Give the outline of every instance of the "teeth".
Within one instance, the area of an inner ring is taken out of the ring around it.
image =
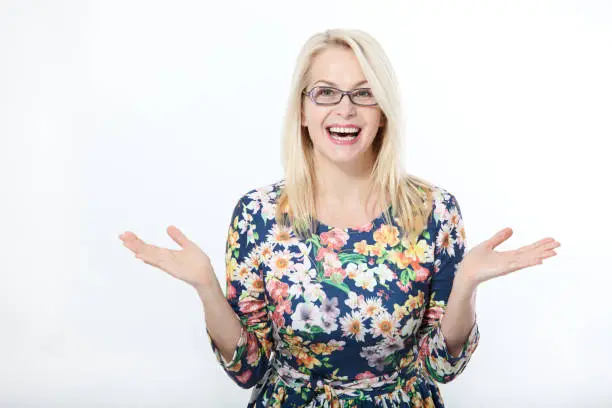
[[[356,138],[357,137],[356,135],[346,136],[337,136],[333,134],[330,136],[335,140],[344,140],[349,139],[351,140]]]
[[[339,133],[358,133],[360,130],[360,128],[352,128],[336,127],[332,127],[328,129],[332,132]]]

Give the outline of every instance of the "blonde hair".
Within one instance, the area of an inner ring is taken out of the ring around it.
[[[290,225],[298,236],[306,238],[314,234],[316,226],[315,191],[315,171],[313,157],[313,147],[306,127],[301,126],[301,114],[303,107],[303,92],[307,87],[313,58],[329,47],[338,46],[352,50],[361,67],[382,112],[384,121],[373,143],[376,159],[370,175],[368,195],[374,193],[380,206],[387,205],[384,214],[385,222],[392,223],[388,208],[390,203],[401,230],[402,236],[410,240],[418,236],[426,226],[431,213],[433,185],[404,171],[402,167],[403,158],[402,139],[403,126],[398,85],[394,71],[383,49],[375,39],[361,30],[347,29],[330,29],[312,36],[304,44],[298,56],[292,79],[289,98],[284,121],[282,137],[282,163],[285,173],[285,185],[278,199],[276,221],[282,225]],[[389,203],[383,203],[385,198],[389,198]]]

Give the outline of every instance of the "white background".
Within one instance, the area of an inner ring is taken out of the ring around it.
[[[448,407],[612,406],[610,287],[610,141],[612,134],[612,5],[606,1],[303,1],[299,2],[105,1],[1,1],[0,6],[0,177],[1,195],[0,340],[0,407],[244,407],[251,392],[234,385],[217,364],[205,335],[202,304],[191,286],[133,258],[117,236],[128,229],[148,242],[178,249],[165,230],[169,224],[178,226],[211,256],[218,277],[224,279],[224,241],[234,203],[245,191],[281,179],[280,128],[297,51],[311,34],[332,27],[360,28],[375,36],[387,52],[400,79],[406,117],[408,171],[451,191],[461,204],[470,248],[505,227],[512,227],[515,235],[498,249],[513,249],[551,235],[562,243],[557,256],[537,266],[483,284],[478,290],[477,309],[482,341],[465,373],[441,388]]]

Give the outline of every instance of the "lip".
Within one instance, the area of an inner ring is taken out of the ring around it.
[[[332,127],[349,128],[361,128],[361,127],[356,125],[350,124],[331,124],[325,127],[328,129]]]
[[[337,140],[332,137],[328,127],[325,128],[325,132],[328,138],[333,144],[338,145],[352,145],[356,143],[361,137],[361,132],[364,130],[357,126],[352,125],[350,126],[341,126],[333,125],[329,127],[341,127],[348,128],[350,127],[355,128],[359,128],[361,129],[356,137],[352,139],[348,140]]]

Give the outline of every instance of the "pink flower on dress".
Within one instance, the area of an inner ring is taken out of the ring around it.
[[[245,384],[248,382],[252,375],[252,371],[250,370],[246,370],[243,374],[239,375],[235,375],[237,376],[235,378],[241,383]]]
[[[237,294],[236,288],[233,285],[229,284],[228,283],[227,292],[227,298],[230,299],[230,300],[235,298]]]
[[[249,298],[239,301],[239,310],[247,316],[247,324],[252,325],[257,324],[263,321],[266,317],[267,311],[265,305],[265,300],[258,300]]]
[[[270,294],[273,300],[278,301],[288,296],[289,285],[276,279],[270,279],[267,283],[267,289]]]
[[[410,281],[407,282],[407,285],[403,285],[403,284],[399,278],[396,282],[397,285],[402,292],[407,293],[409,292],[412,286],[412,282]]]
[[[334,254],[337,258],[337,254],[332,250],[326,247],[322,247],[318,249],[315,259],[316,261],[320,261],[324,259],[329,255],[330,256],[334,256]]]
[[[374,225],[371,221],[370,223],[364,225],[356,228],[354,230],[358,232],[370,232],[372,229]]]
[[[365,372],[360,373],[355,376],[355,379],[358,380],[373,378],[375,377],[375,375],[369,371],[365,371]]]
[[[271,314],[271,318],[273,322],[276,327],[283,327],[285,326],[285,322],[284,315],[283,313],[277,310],[276,310]]]
[[[338,250],[342,248],[347,243],[349,236],[344,230],[335,228],[327,232],[321,233],[321,243],[331,249]]]
[[[265,306],[265,300],[259,300],[250,298],[246,298],[239,301],[238,305],[241,312],[247,314],[263,309]]]
[[[412,265],[414,269],[416,274],[415,281],[420,282],[426,281],[430,276],[431,275],[430,270],[417,263],[413,263],[413,265]]]
[[[253,333],[249,333],[247,339],[248,337],[247,348],[247,363],[252,366],[256,366],[259,361],[260,357],[260,353],[259,351],[257,339]]]
[[[326,277],[327,277],[336,282],[342,282],[347,275],[347,272],[341,267],[337,268],[325,268],[324,275]]]
[[[277,301],[275,311],[282,313],[286,313],[289,314],[293,313],[292,308],[291,310],[292,302],[286,299],[281,299]]]

